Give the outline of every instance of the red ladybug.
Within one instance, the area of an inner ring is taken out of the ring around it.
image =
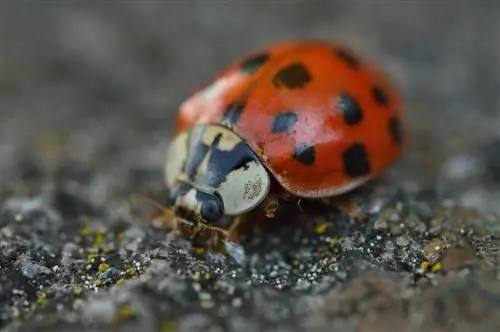
[[[277,183],[286,196],[321,199],[346,193],[378,175],[401,156],[403,149],[401,118],[401,99],[399,91],[376,66],[353,51],[337,44],[321,41],[301,41],[276,44],[238,60],[223,71],[208,84],[196,92],[180,106],[177,121],[177,134],[170,146],[166,161],[167,184],[170,188],[175,218],[194,223],[197,233],[201,228],[215,230],[224,238],[232,234],[218,222],[225,217],[240,216],[262,205],[269,212],[269,206],[277,206],[278,196],[270,195],[271,183]]]

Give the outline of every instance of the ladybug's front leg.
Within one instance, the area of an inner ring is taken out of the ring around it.
[[[215,251],[219,251],[222,242],[228,239],[229,233],[228,231],[222,228],[217,227],[208,225],[203,223],[197,223],[195,227],[197,229],[191,233],[190,238],[195,238],[202,243],[208,250]]]
[[[233,242],[239,242],[239,233],[238,228],[243,224],[245,219],[248,215],[240,215],[236,217],[235,217],[227,231],[227,240]]]

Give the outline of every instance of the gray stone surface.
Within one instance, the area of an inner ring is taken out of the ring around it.
[[[500,327],[499,241],[500,185],[500,73],[499,4],[492,1],[268,1],[185,1],[121,2],[24,1],[0,3],[0,301],[0,328],[24,331],[140,330],[145,331],[443,331],[497,331]],[[285,220],[245,241],[246,259],[243,267],[224,256],[195,251],[187,241],[144,227],[140,216],[130,201],[131,194],[159,194],[164,188],[161,168],[178,103],[234,58],[271,42],[308,37],[335,40],[355,47],[378,62],[402,88],[406,102],[405,116],[409,147],[403,159],[375,183],[356,194],[359,210],[370,214],[362,223],[336,211],[318,211],[294,224]]]

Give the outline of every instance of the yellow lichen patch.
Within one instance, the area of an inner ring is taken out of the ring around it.
[[[131,318],[135,316],[135,313],[131,305],[129,304],[124,304],[126,305],[122,305],[119,309],[119,313],[120,317],[125,318]]]
[[[38,303],[42,306],[45,306],[47,303],[47,298],[46,293],[41,293],[43,294],[40,294],[37,298]]]
[[[442,265],[440,262],[432,263],[426,260],[425,260],[420,263],[419,273],[424,273],[429,272],[436,273],[442,270]]]
[[[318,224],[315,228],[315,230],[314,228],[315,233],[319,234],[323,234],[327,231],[328,225],[329,224],[323,223],[322,224]]]
[[[84,227],[80,229],[80,235],[84,237],[87,237],[91,235],[92,234],[92,230],[90,226],[87,225],[85,226]]]
[[[165,321],[162,325],[161,331],[164,332],[176,332],[178,331],[178,327],[177,324],[171,321]]]
[[[95,262],[95,259],[100,257],[98,253],[92,252],[94,253],[89,254],[87,257],[87,263],[91,263]]]
[[[101,231],[100,231],[95,234],[94,241],[92,245],[94,248],[98,248],[102,246],[106,241],[106,236],[105,232]]]
[[[115,315],[112,319],[112,323],[117,324],[124,321],[132,319],[136,316],[136,314],[133,308],[130,304],[126,303],[126,304],[121,305]]]
[[[322,235],[326,233],[329,229],[333,227],[333,226],[330,221],[329,223],[325,217],[315,217],[314,219],[315,223],[314,232],[319,235]]]
[[[193,250],[196,255],[202,255],[206,253],[207,252],[206,248],[202,247],[197,247],[193,248]]]
[[[433,265],[431,271],[435,273],[436,272],[440,271],[442,268],[442,267],[441,263],[437,263]]]
[[[114,245],[115,244],[109,243],[107,247],[103,248],[102,249],[103,253],[108,254],[113,253],[116,249]]]
[[[127,269],[126,272],[129,276],[133,277],[137,276],[137,271],[132,267],[131,267]]]
[[[102,264],[99,264],[98,268],[99,272],[103,272],[109,269],[109,265],[105,263],[100,263]]]
[[[426,261],[422,261],[420,265],[420,268],[426,270],[430,267],[431,263],[430,265],[430,262]]]
[[[79,286],[76,286],[73,291],[74,295],[77,297],[79,297],[83,295],[83,288]]]

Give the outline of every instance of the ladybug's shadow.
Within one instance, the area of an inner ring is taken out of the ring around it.
[[[352,232],[353,227],[357,228],[362,227],[363,223],[334,204],[326,204],[313,200],[300,199],[302,200],[282,201],[275,218],[266,218],[262,216],[253,216],[245,221],[238,229],[239,241],[245,248],[246,253],[255,253],[260,252],[297,250],[301,247],[316,246],[322,242],[338,239]],[[361,204],[373,191],[373,186],[366,186],[346,194],[339,198],[352,202],[356,209],[362,209]]]

